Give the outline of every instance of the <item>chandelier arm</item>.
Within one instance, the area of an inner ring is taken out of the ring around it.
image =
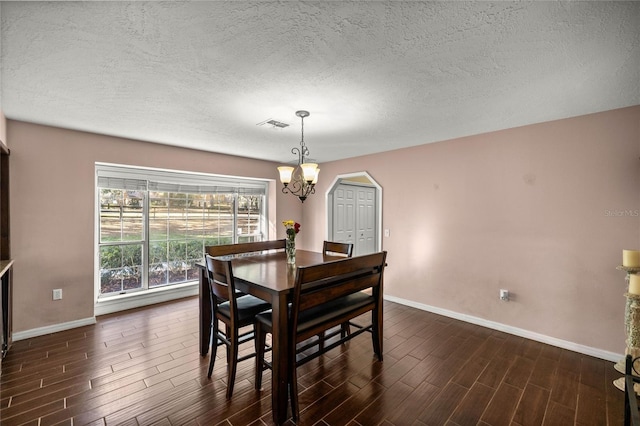
[[[304,162],[304,158],[305,156],[304,151],[296,147],[295,147],[293,148],[292,148],[291,152],[298,157],[298,165],[302,164]]]
[[[290,183],[282,188],[282,193],[290,193],[297,196],[302,195],[304,196],[314,194],[315,192],[315,184],[310,184],[305,181],[300,174],[294,174],[294,175]]]

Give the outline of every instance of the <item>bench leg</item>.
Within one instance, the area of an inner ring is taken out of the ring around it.
[[[383,349],[382,312],[383,311],[379,308],[372,311],[372,340],[374,352],[376,355],[379,361],[383,361]]]
[[[345,339],[344,338],[351,334],[350,330],[350,326],[348,321],[341,323],[341,338]]]

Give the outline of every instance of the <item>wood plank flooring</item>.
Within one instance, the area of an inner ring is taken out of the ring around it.
[[[623,394],[611,384],[619,375],[609,362],[385,301],[384,344],[384,362],[376,362],[373,356],[370,335],[366,333],[302,366],[298,370],[301,412],[300,425],[396,426],[455,425],[501,426],[506,425],[622,425]],[[262,392],[253,389],[254,360],[239,363],[233,399],[226,401],[226,363],[223,350],[219,350],[212,380],[206,378],[209,357],[201,357],[198,352],[198,318],[197,297],[101,317],[95,325],[16,342],[2,364],[0,380],[0,422],[3,426],[16,425],[271,425],[270,372],[265,372]]]

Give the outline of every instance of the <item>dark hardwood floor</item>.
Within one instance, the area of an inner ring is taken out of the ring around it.
[[[298,369],[302,425],[417,425],[491,425],[622,425],[623,394],[611,384],[619,375],[609,362],[396,304],[385,302],[384,363],[374,361],[370,335],[366,333]],[[95,325],[16,342],[2,364],[0,399],[0,421],[2,425],[184,425],[271,425],[270,372],[265,373],[262,392],[253,390],[254,360],[240,362],[233,399],[226,401],[226,363],[223,350],[219,350],[212,380],[205,378],[209,359],[198,354],[198,310],[196,297],[151,307],[100,317]]]

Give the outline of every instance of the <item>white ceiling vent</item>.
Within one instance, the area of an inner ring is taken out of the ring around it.
[[[270,125],[275,128],[284,128],[289,126],[289,124],[273,119],[271,119],[271,118],[259,123],[256,124],[260,126],[266,125]]]

